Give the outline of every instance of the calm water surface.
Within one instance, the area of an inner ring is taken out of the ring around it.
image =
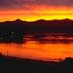
[[[0,51],[3,55],[7,55],[12,56],[24,58],[36,59],[43,60],[57,60],[61,58],[62,59],[66,58],[67,57],[73,57],[73,37],[69,36],[70,37],[56,36],[57,37],[53,36],[47,36],[43,38],[38,39],[38,41],[30,36],[25,37],[27,38],[23,38],[26,39],[26,43],[20,44],[15,43],[11,43],[3,44],[5,43],[0,43]]]

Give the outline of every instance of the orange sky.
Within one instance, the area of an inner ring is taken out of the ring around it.
[[[5,21],[10,21],[8,20],[12,21],[10,20],[15,20],[19,18],[19,19],[27,21],[34,21],[40,19],[52,20],[53,19],[65,19],[66,18],[73,19],[73,7],[69,6],[55,6],[41,5],[25,5],[27,6],[20,9],[17,9],[16,10],[14,9],[1,10],[0,8],[0,22]]]

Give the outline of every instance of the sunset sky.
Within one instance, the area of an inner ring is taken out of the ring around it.
[[[0,22],[5,21],[10,21],[18,19],[18,18],[22,20],[29,21],[34,21],[40,19],[52,20],[53,19],[65,19],[66,18],[73,19],[73,0],[0,0]]]
[[[24,21],[35,21],[41,19],[49,20],[58,19],[73,19],[73,0],[0,0],[0,22],[7,21],[12,21],[18,19],[20,19]],[[17,56],[15,57],[30,58],[35,59],[48,60],[49,58],[52,59],[59,59],[59,58],[63,59],[69,56],[72,57],[73,57],[73,43],[69,44],[62,43],[52,44],[44,43],[46,44],[39,44],[35,41],[27,41],[26,43],[21,45],[13,43],[7,44],[0,44],[0,53],[4,54],[2,55]],[[73,41],[73,36],[72,39]]]

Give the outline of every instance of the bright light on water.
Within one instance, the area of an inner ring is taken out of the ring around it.
[[[26,41],[26,43],[20,44],[12,43],[6,44],[2,44],[1,42],[0,47],[0,51],[3,55],[7,55],[12,56],[24,58],[36,59],[43,60],[48,60],[52,59],[55,60],[56,58],[56,60],[61,58],[62,59],[66,58],[67,57],[73,57],[73,43],[61,43],[63,42],[57,43],[39,43],[36,41]]]

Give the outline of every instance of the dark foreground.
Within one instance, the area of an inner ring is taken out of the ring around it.
[[[67,58],[63,61],[59,62],[57,62],[47,61],[49,62],[45,61],[34,60],[26,59],[22,59],[10,57],[8,57],[0,55],[0,69],[1,73],[6,73],[4,72],[9,73],[19,73],[17,72],[24,73],[73,73],[73,59],[71,58]]]

